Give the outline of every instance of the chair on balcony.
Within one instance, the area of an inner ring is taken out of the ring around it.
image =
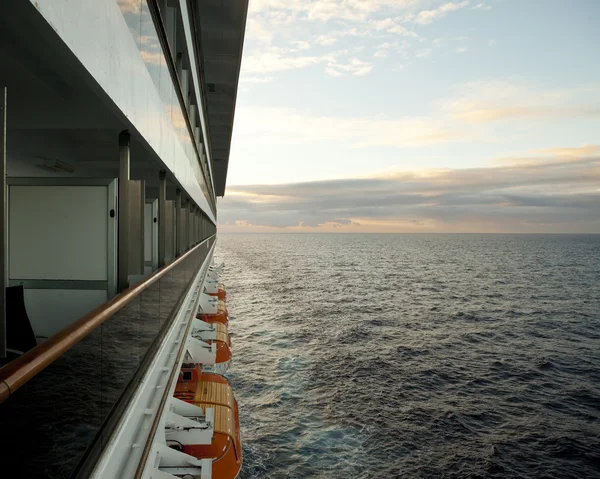
[[[37,340],[25,307],[24,294],[24,290],[23,285],[6,287],[6,333],[7,357],[3,362],[5,363],[21,355],[37,345]]]

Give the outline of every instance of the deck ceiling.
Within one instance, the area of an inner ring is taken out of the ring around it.
[[[201,36],[201,46],[207,108],[214,183],[216,196],[224,196],[229,158],[236,100],[248,4],[248,0],[197,0],[196,7]]]
[[[35,9],[30,2],[4,2],[0,0],[0,89],[7,87],[7,176],[15,177],[116,178],[119,174],[118,134],[127,128],[133,133],[131,147],[131,178],[145,181],[148,187],[158,187],[158,171],[165,167],[158,157],[103,91],[52,28]],[[43,167],[44,162],[56,159],[75,168],[73,173],[49,171]],[[173,193],[168,199],[175,198],[175,189],[181,186],[172,175],[168,175],[168,191]]]

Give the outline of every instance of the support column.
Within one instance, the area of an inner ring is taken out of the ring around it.
[[[6,161],[7,139],[6,126],[7,118],[6,114],[7,100],[7,87],[0,90],[0,240],[2,243],[2,251],[0,254],[0,316],[0,358],[6,357],[6,287],[8,286],[7,273],[7,248],[8,244],[7,237],[7,199],[6,176]]]
[[[200,243],[200,214],[201,210],[199,208],[196,213],[196,233],[195,231],[196,237],[196,242],[197,244]]]
[[[192,242],[193,220],[193,210],[195,206],[191,200],[189,200],[188,217],[187,242],[187,247],[189,250],[192,246]]]
[[[204,215],[202,212],[200,215],[200,238],[202,242],[206,237],[204,231],[205,220],[204,219]]]
[[[182,216],[182,203],[181,190],[176,188],[176,194],[175,217],[175,256],[180,256],[181,252],[182,236],[182,223],[183,225]]]
[[[196,228],[197,222],[196,224],[197,211],[197,207],[194,205],[193,209],[191,211],[192,216],[191,219],[192,228],[191,229],[191,246],[195,246],[196,244]]]
[[[166,186],[166,171],[162,169],[159,173],[159,188],[158,211],[158,264],[159,268],[166,264]]]
[[[203,241],[205,239],[203,233],[203,213],[201,210],[199,217],[199,241]]]
[[[188,237],[188,248],[191,248],[193,245],[192,236],[193,238],[193,226],[194,228],[193,219],[195,206],[193,202],[190,200],[188,215],[189,220]]]
[[[119,156],[120,160],[119,171],[119,181],[118,190],[119,194],[118,201],[118,291],[120,292],[128,287],[129,262],[129,196],[128,194],[130,177],[130,136],[129,132],[125,130],[119,134]]]
[[[196,244],[200,243],[200,232],[199,234],[200,228],[200,213],[201,211],[199,207],[196,212],[196,227],[195,231],[196,239]]]
[[[187,251],[189,243],[189,213],[190,203],[189,199],[186,199],[184,204],[185,204],[184,210],[182,214],[183,223],[182,228],[182,243],[181,248],[183,252]]]

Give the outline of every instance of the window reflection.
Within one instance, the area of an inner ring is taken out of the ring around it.
[[[171,124],[191,166],[196,180],[209,204],[212,205],[212,203],[202,167],[194,146],[194,141],[190,136],[182,109],[177,95],[160,41],[146,0],[116,0],[119,7],[139,50],[142,59],[160,97],[166,114]]]

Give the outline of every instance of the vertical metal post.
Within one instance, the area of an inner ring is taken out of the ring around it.
[[[118,206],[118,290],[121,291],[128,287],[129,262],[129,196],[130,164],[130,133],[126,130],[119,134],[119,153],[120,163],[119,167]]]
[[[7,199],[6,176],[6,161],[7,139],[6,125],[7,119],[6,113],[7,103],[7,88],[0,89],[0,192],[0,241],[2,241],[2,252],[0,255],[0,316],[0,357],[6,357],[6,286],[8,285],[7,274],[7,249],[8,244],[7,237]]]
[[[181,211],[182,203],[181,190],[176,188],[175,220],[174,224],[175,226],[175,256],[179,256],[181,254],[182,232],[182,224]]]
[[[166,264],[166,186],[166,171],[162,169],[159,173],[159,183],[158,216],[158,266],[160,267]]]

